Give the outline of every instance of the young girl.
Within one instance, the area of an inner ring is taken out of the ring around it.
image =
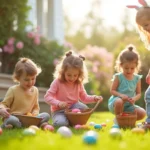
[[[136,17],[136,22],[139,33],[140,36],[142,41],[144,42],[145,46],[149,51],[150,49],[150,5],[149,7],[145,0],[138,0],[139,2],[142,6],[143,7],[139,7],[135,5],[130,5],[126,7],[131,8],[135,8],[137,10]],[[146,107],[147,117],[146,121],[145,128],[150,128],[150,86],[149,86],[145,93],[145,97]],[[146,83],[150,85],[150,69],[146,77]]]
[[[31,60],[27,58],[21,58],[17,63],[14,70],[13,78],[18,84],[15,85],[9,88],[3,100],[0,105],[0,114],[3,118],[4,121],[2,125],[2,128],[10,128],[15,127],[19,128],[22,126],[21,123],[18,118],[14,116],[14,114],[18,114],[27,115],[25,114],[30,113],[34,116],[35,116],[43,118],[41,122],[41,125],[46,124],[45,122],[48,122],[50,115],[47,113],[43,113],[39,114],[39,108],[38,97],[39,93],[38,90],[34,85],[35,84],[37,75],[41,72],[41,68],[40,68]]]
[[[85,103],[91,103],[95,102],[99,100],[101,101],[104,99],[100,96],[98,96],[92,95],[94,96],[87,95],[83,85],[83,81],[87,81],[87,71],[84,62],[82,62],[86,59],[82,56],[79,56],[75,54],[71,51],[70,51],[66,53],[66,54],[59,65],[57,65],[54,75],[55,79],[51,84],[49,89],[47,91],[45,97],[45,102],[51,106],[52,118],[54,127],[55,126],[66,126],[70,125],[63,111],[67,108],[74,109],[72,108],[77,108],[81,110],[89,108],[86,105],[78,101],[80,100]]]
[[[138,53],[133,45],[128,45],[119,55],[116,61],[116,65],[115,68],[118,73],[114,74],[113,78],[113,82],[110,91],[112,95],[109,99],[108,103],[108,107],[110,111],[116,115],[120,114],[123,112],[131,112],[136,111],[137,115],[137,120],[140,120],[144,118],[145,116],[145,110],[142,108],[134,104],[141,96],[141,75],[136,74],[137,71],[138,73],[140,66],[140,58]]]

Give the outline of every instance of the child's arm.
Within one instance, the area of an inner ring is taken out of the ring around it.
[[[136,101],[140,99],[141,95],[141,80],[139,80],[137,84],[136,91],[136,95],[128,100],[130,100],[130,103],[134,104],[135,102]]]
[[[55,80],[51,83],[50,87],[47,91],[44,97],[45,102],[50,105],[53,105],[58,106],[60,102],[60,101],[55,98],[56,96],[56,94],[58,91],[59,90],[57,81]]]
[[[36,102],[33,108],[31,113],[32,113],[33,116],[37,116],[39,113],[40,108],[39,105],[38,96],[39,98],[39,93],[38,89],[36,89],[37,91],[36,90],[35,102]]]
[[[0,116],[5,117],[9,117],[9,115],[10,115],[8,111],[9,111],[9,108],[5,108],[1,103],[0,108]]]
[[[99,100],[102,102],[103,101],[103,97],[101,96],[92,95],[88,95],[83,85],[81,85],[81,90],[80,88],[79,94],[80,100],[84,102],[85,103],[91,103],[95,102]]]
[[[146,77],[146,83],[150,85],[150,68],[149,71]]]
[[[115,96],[120,97],[122,100],[127,101],[128,100],[128,96],[117,91],[117,89],[119,85],[119,80],[117,76],[115,76],[115,78],[112,84],[110,91],[111,94]]]

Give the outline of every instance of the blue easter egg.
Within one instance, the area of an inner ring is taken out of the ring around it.
[[[95,124],[94,127],[96,129],[102,129],[102,125],[98,124]]]
[[[84,143],[89,144],[95,144],[97,141],[98,136],[97,132],[90,130],[92,131],[89,131],[84,134],[83,139]]]
[[[114,128],[118,128],[119,129],[120,128],[118,124],[115,124],[111,127]]]

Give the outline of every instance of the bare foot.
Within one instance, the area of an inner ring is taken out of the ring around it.
[[[10,124],[8,124],[4,126],[6,127],[4,128],[8,129],[12,129],[14,127]]]

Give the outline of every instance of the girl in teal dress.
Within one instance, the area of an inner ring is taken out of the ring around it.
[[[137,115],[137,120],[140,120],[144,118],[146,114],[145,110],[142,108],[136,105],[135,104],[136,101],[140,99],[141,95],[141,78],[142,76],[137,74],[138,70],[139,71],[141,63],[140,61],[140,57],[136,49],[133,45],[128,45],[119,55],[117,59],[115,68],[117,72],[118,73],[114,74],[112,81],[113,81],[112,84],[110,91],[112,95],[109,99],[108,101],[108,105],[109,111],[116,115],[118,115],[122,113],[123,112],[131,112],[136,111]]]

